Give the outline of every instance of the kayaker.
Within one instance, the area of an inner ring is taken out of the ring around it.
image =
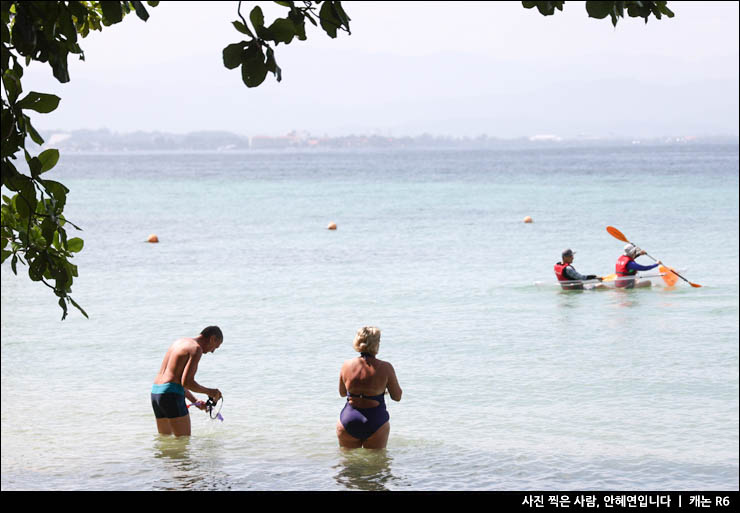
[[[562,252],[561,261],[555,264],[554,269],[557,278],[561,286],[565,290],[580,290],[584,289],[582,281],[587,280],[603,280],[596,275],[583,275],[577,272],[572,265],[575,252],[570,249],[567,249]]]
[[[617,277],[615,281],[615,286],[619,288],[634,288],[649,287],[652,285],[650,280],[637,280],[637,272],[650,270],[662,265],[662,261],[658,261],[653,265],[643,266],[635,261],[636,258],[647,253],[633,244],[629,243],[624,248],[624,254],[617,259],[616,266],[616,271]]]

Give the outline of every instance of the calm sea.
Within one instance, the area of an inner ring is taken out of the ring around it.
[[[89,321],[73,309],[65,322],[50,291],[2,265],[2,490],[542,490],[738,490],[738,145],[697,145],[567,148],[555,146],[538,149],[93,155],[65,154],[49,176],[70,187],[66,216],[84,229],[85,249],[74,259],[80,269],[73,296],[90,314]],[[344,402],[337,392],[341,362],[356,355],[351,345],[355,331],[366,324],[382,329],[379,357],[393,363],[405,395],[400,403],[389,401],[391,436],[386,451],[339,450],[334,427]],[[226,335],[221,349],[202,358],[196,380],[224,392],[223,423],[192,412],[193,436],[188,440],[157,436],[149,398],[151,384],[170,342],[217,323]],[[663,287],[658,277],[652,289],[563,292],[555,283],[553,265],[567,246],[576,251],[575,268],[585,274],[610,274],[624,245],[606,232],[608,224],[703,288]],[[161,243],[144,243],[153,232]]]

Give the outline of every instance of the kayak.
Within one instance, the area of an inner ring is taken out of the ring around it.
[[[597,279],[587,280],[583,280],[546,282],[539,281],[533,282],[537,286],[547,285],[576,284],[583,284],[583,289],[571,289],[574,290],[593,290],[616,289],[617,276],[614,274],[603,277],[601,281]],[[645,279],[660,278],[651,280],[653,286],[669,287],[675,285],[676,281],[675,274],[670,272],[661,272],[657,273],[652,273],[644,274],[638,273],[635,278],[637,282]],[[683,273],[683,270],[678,271]]]

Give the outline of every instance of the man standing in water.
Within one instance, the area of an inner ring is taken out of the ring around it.
[[[151,400],[159,433],[178,436],[189,436],[191,432],[191,424],[185,398],[201,409],[205,408],[202,402],[197,400],[191,392],[202,393],[216,401],[221,397],[221,392],[217,389],[208,388],[200,385],[194,379],[201,356],[205,353],[214,352],[223,342],[222,331],[216,326],[207,326],[196,338],[180,338],[173,343],[166,353],[159,372],[154,381],[151,394]]]

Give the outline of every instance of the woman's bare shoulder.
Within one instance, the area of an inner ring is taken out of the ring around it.
[[[389,372],[395,372],[393,367],[391,363],[388,361],[382,360],[378,360],[378,362],[380,366],[384,371]]]
[[[343,362],[341,368],[344,369],[349,367],[353,365],[354,364],[356,359],[351,359],[348,359]]]

